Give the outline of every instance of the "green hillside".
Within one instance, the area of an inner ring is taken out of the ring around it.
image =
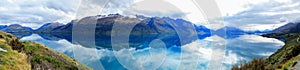
[[[278,35],[278,37],[284,37],[285,39],[285,44],[282,48],[278,50],[268,58],[266,59],[268,63],[270,63],[272,65],[276,66],[276,68],[286,69],[289,68],[293,67],[297,62],[295,61],[300,58],[296,56],[299,56],[300,50],[300,41],[299,43],[300,34],[298,33],[288,33],[290,34],[286,34]]]
[[[63,54],[55,51],[43,45],[33,42],[25,41],[21,41],[14,36],[10,34],[0,31],[0,70],[80,70],[91,70],[91,68],[79,63],[74,59]]]
[[[280,39],[284,39],[285,41],[285,45],[281,48],[279,49],[274,53],[266,59],[255,59],[252,61],[247,63],[243,63],[239,65],[234,66],[232,69],[235,70],[241,70],[245,69],[250,70],[254,70],[250,67],[254,67],[261,66],[260,68],[256,68],[255,70],[263,70],[267,69],[269,70],[280,69],[285,70],[292,69],[297,63],[297,61],[300,57],[300,33],[290,33],[286,34],[267,34],[262,36],[268,37]],[[239,67],[240,66],[242,67]]]

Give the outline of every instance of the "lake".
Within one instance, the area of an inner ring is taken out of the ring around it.
[[[254,58],[266,58],[284,45],[282,41],[272,38],[267,38],[257,35],[240,35],[228,38],[216,35],[200,36],[196,39],[191,38],[191,39],[185,37],[183,42],[177,35],[130,35],[128,42],[114,42],[114,45],[112,45],[111,37],[107,35],[96,35],[94,45],[91,45],[89,41],[84,40],[76,42],[72,40],[72,35],[54,34],[14,34],[24,41],[31,41],[40,43],[45,45],[57,51],[65,54],[74,58],[82,63],[87,65],[97,70],[100,69],[112,70],[116,70],[137,69],[137,70],[146,69],[146,70],[156,68],[154,69],[166,70],[173,69],[171,70],[180,69],[205,69],[203,70],[214,69],[209,67],[218,67],[218,69],[229,70],[234,65],[242,61],[248,61]],[[119,46],[122,48],[116,49],[112,48],[112,46]],[[214,63],[220,64],[222,65],[214,65]],[[127,45],[130,47],[121,47]]]

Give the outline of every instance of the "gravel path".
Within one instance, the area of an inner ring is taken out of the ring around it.
[[[289,70],[300,70],[300,59],[298,59],[297,62],[297,64],[293,67]],[[299,39],[300,35],[297,39],[298,44],[300,39],[300,37]]]
[[[300,34],[297,39],[298,44],[300,40]]]
[[[300,70],[300,58],[299,60],[298,58],[297,63],[292,70]]]

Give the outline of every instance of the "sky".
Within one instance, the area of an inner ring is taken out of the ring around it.
[[[35,29],[41,26],[46,23],[57,22],[66,24],[72,20],[82,18],[88,16],[102,15],[109,14],[113,14],[117,13],[128,16],[141,15],[152,17],[156,16],[159,17],[163,17],[167,16],[175,19],[179,18],[187,20],[198,25],[204,25],[208,27],[213,28],[209,26],[212,22],[208,21],[214,19],[209,18],[203,13],[203,9],[197,5],[196,0],[0,0],[0,25],[21,24],[21,25],[31,27]],[[258,30],[273,29],[283,25],[289,22],[298,22],[300,16],[294,16],[296,15],[300,15],[300,1],[294,0],[214,0],[219,8],[222,17],[215,17],[217,18],[221,18],[224,20],[219,23],[223,23],[227,26],[231,26],[243,29],[244,30]]]

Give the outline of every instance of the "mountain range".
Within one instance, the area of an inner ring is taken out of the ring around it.
[[[192,34],[203,35],[208,36],[206,35],[211,35],[211,33],[215,33],[217,35],[225,37],[226,34],[226,36],[233,35],[238,35],[242,34],[251,33],[234,27],[230,27],[226,26],[217,30],[212,30],[202,25],[198,26],[188,21],[181,19],[174,19],[167,17],[146,17],[141,15],[137,15],[134,17],[123,16],[119,14],[111,14],[109,15],[105,15],[89,16],[81,19],[73,20],[70,22],[66,24],[59,23],[57,22],[51,23],[47,23],[43,25],[39,28],[35,30],[29,27],[22,26],[18,24],[14,24],[10,25],[9,26],[5,25],[0,26],[0,30],[11,33],[25,33],[23,32],[30,33],[58,33],[71,34],[73,30],[81,32],[85,32],[88,30],[95,30],[96,35],[97,34],[110,34],[113,29],[114,25],[118,25],[120,26],[114,29],[117,31],[132,31],[129,33],[134,34],[179,34],[177,33],[184,34]],[[74,30],[73,27],[77,27]],[[131,28],[133,30],[128,30]],[[123,32],[118,32],[121,33]]]
[[[39,28],[34,31],[36,32],[46,32],[51,31],[58,27],[65,25],[64,24],[56,22],[57,23],[47,23],[42,26]]]
[[[91,29],[94,25],[95,32],[98,34],[110,34],[113,29],[114,24],[115,25],[119,25],[121,27],[116,28],[116,30],[121,31],[121,29],[127,29],[125,30],[132,29],[130,34],[175,34],[176,32],[181,33],[193,33],[194,27],[195,25],[190,22],[180,19],[173,19],[166,17],[161,18],[159,17],[128,17],[117,14],[112,14],[108,15],[105,15],[91,16],[83,18],[79,20],[74,20],[67,24],[63,26],[58,27],[52,30],[53,31],[48,31],[48,33],[57,32],[62,32],[67,33],[72,32],[72,29],[78,31],[85,31]],[[73,29],[73,27],[77,27],[78,25],[80,28]]]
[[[295,33],[300,32],[300,22],[293,22],[289,23],[278,28],[273,30],[271,33]]]
[[[33,29],[29,27],[25,27],[18,24],[11,24],[13,25],[5,26],[7,25],[0,26],[0,29],[3,31],[11,33],[22,32],[32,32],[33,30]]]

